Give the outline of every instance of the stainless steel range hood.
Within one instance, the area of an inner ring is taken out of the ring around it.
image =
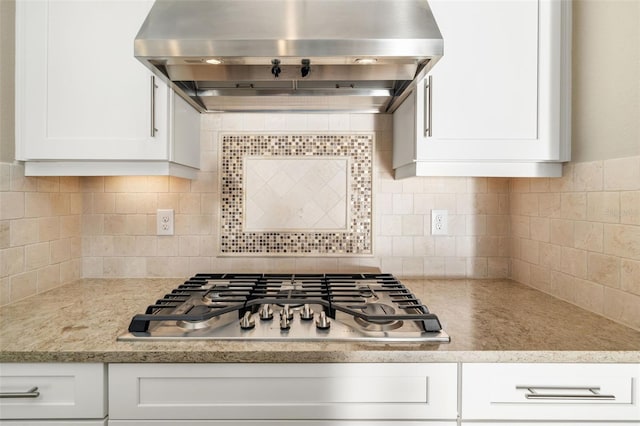
[[[135,41],[134,48],[136,57],[171,85],[199,111],[315,111],[390,112],[395,109],[415,80],[421,78],[443,54],[443,40],[426,0],[156,0]]]

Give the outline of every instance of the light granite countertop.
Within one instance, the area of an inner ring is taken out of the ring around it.
[[[330,343],[185,341],[179,342],[117,342],[116,337],[125,332],[133,314],[144,312],[147,305],[158,299],[185,280],[177,279],[84,279],[0,308],[0,362],[261,362],[589,362],[640,362],[640,332],[621,325],[525,286],[506,280],[402,280],[439,317],[445,330],[453,338],[450,344]]]

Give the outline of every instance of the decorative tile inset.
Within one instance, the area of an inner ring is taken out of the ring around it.
[[[243,134],[222,136],[221,151],[221,178],[220,255],[273,256],[372,255],[372,184],[373,136],[369,134],[345,135],[268,135]]]
[[[288,231],[347,230],[348,157],[329,157],[303,156],[301,157],[278,157],[273,159],[262,157],[245,157],[244,162],[244,231]]]

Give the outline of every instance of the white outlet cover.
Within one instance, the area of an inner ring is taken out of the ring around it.
[[[174,209],[157,209],[157,235],[174,235]]]
[[[431,231],[432,235],[448,235],[448,210],[431,210]]]

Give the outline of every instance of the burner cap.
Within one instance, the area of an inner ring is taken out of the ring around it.
[[[368,303],[365,307],[361,309],[366,315],[385,315],[390,317],[388,319],[380,320],[368,320],[358,317],[354,318],[355,322],[367,330],[374,331],[386,331],[399,328],[403,325],[403,321],[396,320],[392,317],[395,313],[395,308],[389,305],[381,303]]]
[[[196,321],[180,320],[176,322],[177,326],[184,329],[191,330],[196,330],[206,328],[210,326],[216,319],[214,316],[213,318],[205,320]],[[201,305],[195,306],[186,313],[189,315],[199,315],[204,314],[209,312],[210,310],[207,306]]]

